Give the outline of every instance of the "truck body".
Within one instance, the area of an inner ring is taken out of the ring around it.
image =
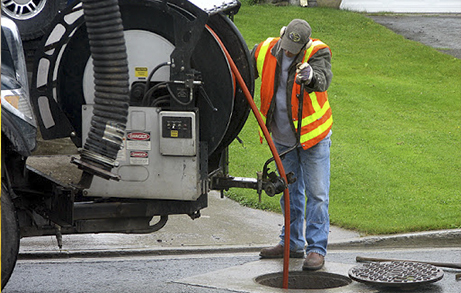
[[[265,174],[256,178],[234,178],[227,173],[227,147],[237,137],[249,114],[248,103],[231,70],[224,49],[228,51],[251,92],[254,88],[254,74],[247,45],[231,20],[241,7],[239,1],[131,0],[86,0],[72,2],[55,16],[34,50],[33,64],[26,64],[18,29],[2,18],[2,284],[3,289],[14,268],[21,237],[57,235],[58,245],[62,245],[62,234],[114,232],[119,233],[151,233],[163,228],[171,214],[183,214],[195,219],[207,205],[207,197],[210,190],[224,190],[232,187],[251,188],[259,191],[280,189],[280,178],[271,179]],[[74,145],[80,156],[72,156],[67,163],[79,177],[76,181],[68,182],[37,169],[31,163],[36,146],[38,132],[44,141],[67,139]],[[22,96],[13,98],[4,96],[4,79],[6,92],[7,81],[20,85]]]

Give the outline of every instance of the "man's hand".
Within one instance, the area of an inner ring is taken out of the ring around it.
[[[311,66],[306,62],[302,63],[300,63],[297,65],[297,69],[296,71],[297,75],[296,79],[296,83],[300,84],[303,83],[309,84],[311,82],[313,75],[313,71]]]

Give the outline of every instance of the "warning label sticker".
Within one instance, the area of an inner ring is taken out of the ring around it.
[[[130,154],[130,164],[135,165],[148,165],[149,163],[149,156],[148,152],[142,151],[131,151]]]
[[[131,131],[133,132],[128,132],[126,137],[127,141],[126,146],[128,150],[151,150],[151,139],[150,132],[137,132]]]
[[[148,68],[146,67],[135,67],[135,77],[140,78],[147,78],[148,76]]]

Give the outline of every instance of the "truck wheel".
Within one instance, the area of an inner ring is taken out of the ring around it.
[[[42,36],[57,14],[66,7],[67,0],[2,0],[1,4],[2,16],[6,16],[14,21],[18,27],[23,41],[37,38]]]
[[[3,289],[10,277],[15,266],[19,250],[20,237],[18,220],[15,208],[8,190],[4,184],[2,184],[1,191],[1,288]]]

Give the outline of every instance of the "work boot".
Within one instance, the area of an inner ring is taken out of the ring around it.
[[[283,258],[284,256],[284,247],[280,244],[277,245],[269,248],[265,248],[261,250],[260,255],[261,258]],[[304,256],[304,251],[290,251],[290,258],[303,258]]]
[[[303,270],[318,270],[322,268],[324,264],[324,256],[314,252],[310,252],[304,261],[303,266]]]

